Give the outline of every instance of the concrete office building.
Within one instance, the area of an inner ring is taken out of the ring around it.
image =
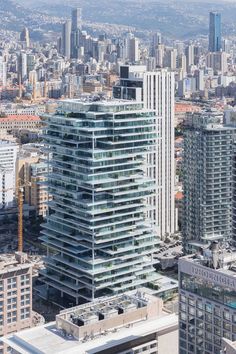
[[[221,30],[221,14],[216,12],[210,12],[209,17],[209,52],[216,52],[220,51],[222,47]]]
[[[164,239],[168,235],[175,233],[175,211],[174,192],[175,176],[174,153],[174,90],[175,86],[174,73],[170,72],[166,69],[159,70],[151,72],[147,72],[145,66],[136,65],[138,66],[121,66],[120,73],[120,83],[113,88],[113,95],[115,98],[128,99],[143,101],[145,108],[154,110],[157,116],[156,125],[157,136],[156,145],[156,151],[151,153],[148,157],[147,164],[147,174],[155,179],[156,187],[156,195],[148,201],[153,208],[149,215],[154,225],[157,235]]]
[[[14,354],[55,353],[71,354],[75,353],[84,354],[106,354],[110,353],[125,354],[131,353],[134,354],[142,353],[147,354],[178,354],[178,319],[176,315],[165,311],[163,307],[162,300],[146,293],[144,288],[137,292],[129,292],[118,296],[102,298],[89,304],[79,306],[62,311],[56,317],[56,321],[40,327],[4,337],[4,341],[11,349]]]
[[[15,255],[1,255],[0,260],[0,336],[2,336],[32,327],[32,263],[28,261],[26,254],[17,252]],[[7,354],[7,345],[3,345],[0,340],[0,353]]]
[[[219,249],[217,243],[213,243],[209,249],[204,249],[199,253],[193,256],[183,257],[179,262],[179,336],[180,340],[179,345],[180,354],[211,354],[234,353],[228,347],[228,351],[224,351],[227,346],[223,338],[230,343],[236,341],[236,252],[231,249]],[[233,343],[230,347],[233,348]]]
[[[58,302],[63,306],[69,303],[79,304],[106,295],[119,293],[145,284],[156,277],[153,266],[152,255],[159,241],[146,218],[146,198],[152,196],[155,191],[154,180],[145,175],[145,157],[155,146],[155,122],[156,118],[153,110],[143,109],[142,103],[126,101],[82,102],[78,100],[66,100],[61,103],[61,107],[56,115],[48,115],[45,139],[52,154],[52,172],[49,176],[49,191],[53,196],[53,201],[50,206],[51,212],[43,226],[41,239],[47,248],[46,270],[42,274],[42,280],[46,285],[46,293],[41,292],[41,296],[47,297],[52,301]]]
[[[2,140],[0,143],[0,208],[8,208],[13,206],[15,198],[16,176],[16,161],[17,157],[18,145],[14,143],[7,141]]]
[[[183,169],[183,189],[184,193],[183,208],[182,231],[184,247],[186,252],[191,252],[202,244],[207,244],[213,240],[225,241],[231,239],[232,233],[232,179],[233,151],[235,128],[228,126],[222,125],[222,113],[213,112],[192,113],[188,113],[185,121],[184,138]]]

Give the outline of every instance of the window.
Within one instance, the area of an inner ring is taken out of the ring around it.
[[[230,313],[228,311],[224,311],[223,314],[223,318],[227,320],[230,320]]]
[[[30,317],[30,309],[28,306],[27,308],[21,309],[21,320],[26,319]]]
[[[206,304],[205,307],[206,312],[211,313],[212,313],[212,305],[210,304]]]

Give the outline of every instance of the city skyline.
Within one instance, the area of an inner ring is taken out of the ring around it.
[[[236,354],[236,300],[235,281],[236,259],[236,49],[236,3],[212,1],[111,1],[103,0],[25,2],[1,0],[0,49],[0,328],[0,354],[73,353],[86,354],[136,354],[143,352],[150,354]]]

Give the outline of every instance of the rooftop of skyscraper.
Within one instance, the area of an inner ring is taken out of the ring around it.
[[[235,286],[236,284],[236,249],[227,243],[223,244],[218,243],[217,241],[213,241],[210,246],[206,245],[198,248],[200,249],[195,254],[183,257],[181,260],[185,260],[194,264],[206,267],[212,269],[217,270],[227,275],[235,277]]]
[[[102,298],[91,303],[75,307],[62,311],[56,317],[56,321],[40,327],[7,336],[4,340],[19,353],[35,353],[39,351],[43,353],[47,352],[54,353],[85,353],[112,352],[113,348],[117,346],[120,348],[130,342],[135,342],[139,339],[155,333],[159,336],[163,331],[167,332],[176,333],[178,320],[177,315],[171,313],[163,308],[162,300],[145,292],[145,288],[142,288],[138,291],[134,291],[111,297]],[[177,334],[171,339],[177,343]]]

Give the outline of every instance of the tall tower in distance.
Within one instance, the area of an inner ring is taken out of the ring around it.
[[[71,20],[67,20],[63,25],[62,34],[62,54],[69,59],[71,56]]]
[[[72,32],[74,31],[81,30],[82,28],[82,10],[81,8],[77,8],[72,10]]]
[[[78,53],[79,43],[80,33],[82,29],[82,9],[80,8],[76,8],[72,10],[72,20],[71,39],[71,57],[74,58],[78,58]]]
[[[20,41],[23,42],[24,42],[26,48],[29,48],[30,44],[30,42],[29,31],[27,27],[24,27],[24,28],[21,33],[20,36]]]
[[[209,17],[209,51],[212,52],[216,52],[221,50],[222,49],[221,36],[221,14],[216,12],[210,12]]]

